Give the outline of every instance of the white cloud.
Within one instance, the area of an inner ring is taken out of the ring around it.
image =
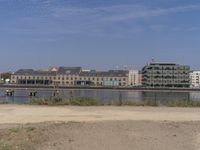
[[[95,19],[103,21],[120,21],[127,20],[131,19],[131,20],[148,17],[152,17],[164,15],[174,13],[184,12],[196,10],[200,10],[200,4],[196,4],[198,5],[179,6],[167,8],[152,8],[140,5],[121,5],[105,7],[88,8],[68,7],[65,6],[52,8],[52,15],[55,17],[66,19],[69,17],[82,17],[89,18],[93,19],[95,16]]]
[[[48,36],[56,35],[57,36],[65,36],[71,34],[77,34],[101,36],[118,36],[120,37],[140,33],[150,29],[156,32],[160,32],[166,30],[179,29],[178,24],[174,29],[174,25],[170,24],[169,27],[159,22],[151,22],[151,18],[171,14],[192,11],[200,11],[200,4],[183,6],[165,7],[157,7],[141,5],[122,5],[91,7],[86,7],[79,5],[63,5],[57,0],[30,0],[34,5],[32,9],[38,14],[20,16],[18,20],[17,27],[15,24],[13,31],[12,29],[8,29],[9,32],[14,32],[28,34],[34,34]],[[148,19],[148,22],[141,24],[137,21],[139,19]],[[17,1],[24,2],[27,0],[14,0]]]

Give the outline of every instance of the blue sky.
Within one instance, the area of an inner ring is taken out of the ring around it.
[[[49,66],[82,66],[85,68],[112,69],[126,65],[133,68],[139,69],[148,62],[152,58],[160,62],[173,62],[191,65],[192,69],[200,69],[199,57],[200,53],[200,0],[104,0],[0,0],[0,70],[15,70],[21,68],[43,68]]]

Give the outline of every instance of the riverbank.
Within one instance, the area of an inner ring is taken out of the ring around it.
[[[98,100],[93,98],[81,97],[61,98],[63,97],[44,97],[42,98],[32,98],[29,102],[25,102],[24,104],[33,105],[38,105],[57,106],[150,106],[157,107],[161,106],[172,107],[200,107],[200,101],[189,100],[164,100],[166,101],[160,100],[155,99],[153,100],[133,101],[125,101],[121,98],[117,99],[119,100],[114,100],[106,101],[108,102]],[[8,103],[5,101],[0,102],[3,104],[4,104]]]
[[[133,150],[131,149],[144,150],[156,149],[163,150],[198,150],[200,147],[200,109],[194,108],[180,108],[158,107],[129,107],[125,106],[121,107],[112,106],[90,107],[55,106],[40,106],[18,105],[0,105],[0,150],[39,150],[62,150],[66,149],[81,150],[103,150],[107,149],[112,150]]]

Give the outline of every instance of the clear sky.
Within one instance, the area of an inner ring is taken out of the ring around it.
[[[144,65],[152,58],[160,62],[173,62],[190,65],[194,69],[200,69],[200,0],[0,0],[0,71],[10,70],[14,70],[22,68],[43,68],[49,66],[82,66],[85,68],[110,69],[127,65],[138,69]]]

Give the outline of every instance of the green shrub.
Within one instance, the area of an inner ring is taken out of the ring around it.
[[[59,97],[51,97],[47,98],[34,98],[27,104],[38,105],[69,105],[84,106],[92,106],[99,105],[98,101],[92,98],[83,97],[75,98],[68,99]]]
[[[95,106],[99,105],[98,101],[92,98],[82,97],[78,97],[80,98],[75,98],[70,100],[70,105],[74,105],[77,106],[75,105],[80,106]]]
[[[119,106],[123,105],[128,106],[150,106],[155,107],[159,106],[176,107],[200,107],[200,101],[186,100],[171,100],[165,101],[153,100],[135,101],[125,101],[113,100],[105,102],[101,102],[93,98],[85,97],[76,97],[68,99],[67,98],[57,97],[47,97],[45,98],[34,98],[27,104],[38,105],[64,105],[83,106],[96,106],[103,105],[110,106],[108,105],[115,106]]]
[[[0,150],[13,150],[12,146],[2,141],[0,141]]]

